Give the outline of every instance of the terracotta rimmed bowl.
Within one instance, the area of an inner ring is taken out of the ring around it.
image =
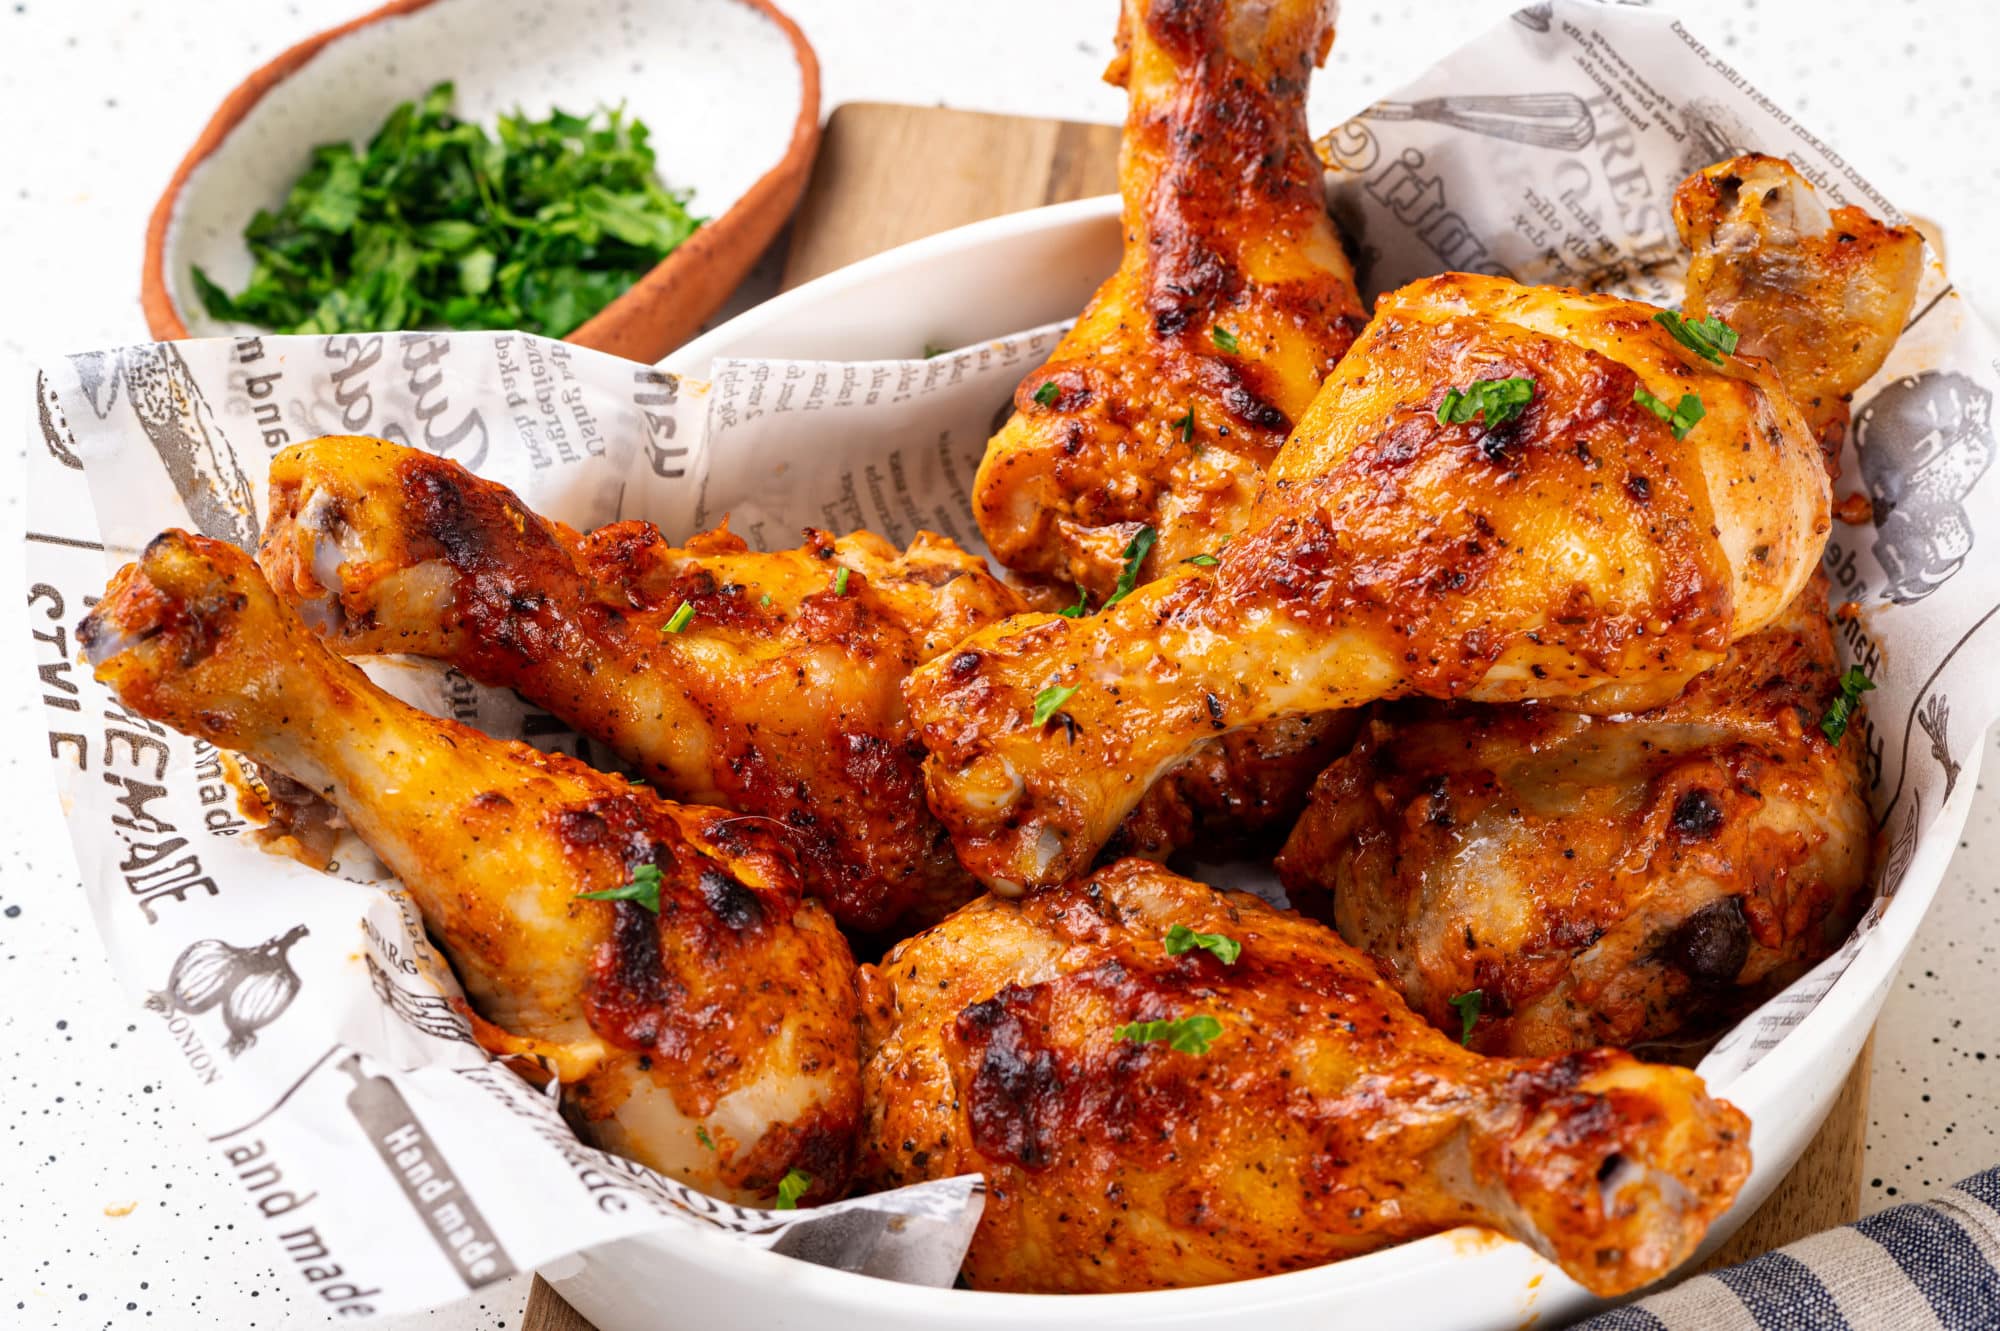
[[[150,332],[160,340],[241,332],[243,327],[211,319],[194,292],[189,269],[197,264],[230,291],[240,289],[252,266],[241,232],[258,209],[278,206],[317,143],[367,139],[395,106],[447,78],[456,84],[458,114],[483,125],[518,106],[535,115],[555,106],[577,113],[620,103],[648,125],[666,183],[695,191],[691,208],[709,221],[626,292],[566,338],[571,342],[650,363],[685,341],[727,298],[782,226],[803,189],[819,140],[819,75],[816,55],[798,27],[767,0],[570,0],[562,5],[516,5],[493,0],[394,0],[369,14],[303,41],[252,74],[226,97],[175,172],[151,216],[145,246],[141,299]]]

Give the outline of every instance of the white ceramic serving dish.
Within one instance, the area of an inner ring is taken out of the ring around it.
[[[605,1331],[695,1327],[708,1331],[1021,1329],[1060,1331],[1247,1325],[1266,1331],[1399,1327],[1399,1331],[1508,1331],[1528,1325],[1559,1325],[1592,1307],[1592,1297],[1522,1245],[1467,1228],[1318,1269],[1227,1285],[1175,1291],[1089,1296],[1006,1295],[900,1285],[780,1257],[715,1234],[676,1229],[579,1253],[541,1271],[567,1300]],[[669,369],[702,376],[717,357],[901,358],[927,343],[957,346],[1070,316],[1117,263],[1120,239],[1115,198],[1060,205],[974,224],[890,251],[779,296],[681,349],[664,363]],[[1889,986],[1941,879],[1977,782],[1968,774],[1922,844],[1868,945],[1820,1003],[1747,1073],[1712,1087],[1746,1111],[1753,1124],[1754,1172],[1731,1212],[1713,1228],[1704,1252],[1719,1246],[1785,1176],[1821,1123],[1873,1025]]]

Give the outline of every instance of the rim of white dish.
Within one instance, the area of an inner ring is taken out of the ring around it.
[[[734,349],[735,345],[785,324],[799,310],[874,284],[883,276],[935,258],[984,249],[998,239],[1036,232],[1054,232],[1117,219],[1121,200],[1114,194],[1064,202],[981,220],[915,240],[849,264],[776,295],[685,344],[656,363],[663,370],[700,377],[719,354],[757,354]]]
[[[1451,1269],[1464,1279],[1471,1261],[1516,1267],[1524,1294],[1537,1274],[1542,1311],[1555,1312],[1565,1294],[1578,1299],[1588,1295],[1524,1245],[1469,1225],[1320,1266],[1215,1285],[1102,1294],[1028,1294],[896,1284],[894,1297],[908,1312],[933,1312],[957,1326],[1012,1327],[1053,1301],[1087,1300],[1093,1311],[1113,1318],[1142,1309],[1153,1318],[1194,1319],[1326,1302],[1334,1296]],[[1983,750],[1975,749],[1947,804],[1873,928],[1876,944],[1856,957],[1815,1007],[1754,1065],[1728,1082],[1711,1086],[1757,1122],[1776,1092],[1801,1077],[1804,1069],[1837,1055],[1844,1038],[1859,1046],[1868,1028],[1854,1019],[1887,989],[1938,891],[1975,791]],[[889,249],[781,293],[677,349],[658,364],[671,372],[700,375],[717,356],[755,356],[754,340],[807,308],[873,284],[884,276],[935,258],[981,249],[1000,239],[1088,226],[1118,215],[1119,196],[1103,195],[986,219]],[[795,1259],[706,1230],[674,1227],[672,1241],[692,1244],[702,1261],[744,1281],[782,1282],[788,1295],[808,1297],[816,1309],[879,1313],[885,1280]]]

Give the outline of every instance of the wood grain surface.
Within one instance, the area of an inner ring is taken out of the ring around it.
[[[793,225],[782,285],[793,286],[889,248],[966,223],[1058,202],[1115,192],[1120,127],[891,104],[853,103],[835,108],[824,131],[820,153]]]
[[[904,242],[991,216],[1115,191],[1119,127],[890,104],[852,103],[835,108],[825,128],[819,156],[793,226],[782,281],[787,288]],[[1703,1269],[1728,1265],[1856,1217],[1860,1206],[1871,1039],[1843,1087],[1830,1115],[1796,1167],[1763,1206]],[[523,1331],[594,1331],[538,1276],[529,1297]]]

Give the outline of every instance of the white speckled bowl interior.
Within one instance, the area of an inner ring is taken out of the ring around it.
[[[801,73],[788,40],[766,15],[735,0],[565,0],[560,4],[479,0],[437,0],[424,8],[380,19],[343,34],[266,92],[189,177],[176,202],[163,247],[167,290],[192,336],[234,331],[208,316],[193,289],[189,267],[197,264],[228,290],[238,290],[251,270],[241,231],[258,210],[279,204],[318,143],[368,138],[397,103],[419,97],[439,80],[455,82],[459,116],[490,126],[496,114],[518,107],[537,115],[556,107],[579,114],[619,102],[650,128],[661,175],[671,187],[694,189],[692,207],[701,217],[718,218],[786,153],[799,112]]]

